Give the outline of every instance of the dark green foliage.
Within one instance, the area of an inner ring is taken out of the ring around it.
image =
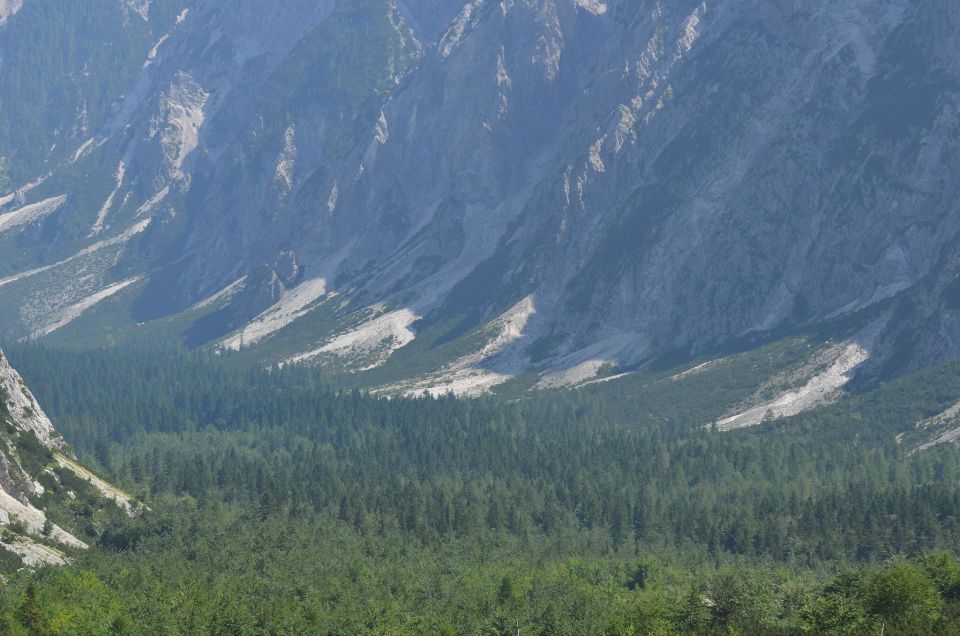
[[[22,559],[17,555],[6,550],[0,549],[0,573],[9,573],[14,572],[23,567]],[[1,630],[0,633],[4,633]]]
[[[244,368],[204,354],[148,350],[71,353],[17,345],[8,352],[63,433],[86,461],[146,500],[153,510],[137,518],[76,515],[97,545],[70,569],[18,575],[7,595],[36,579],[47,618],[82,606],[99,608],[97,628],[143,633],[484,633],[524,634],[643,633],[919,633],[950,630],[960,613],[960,552],[960,463],[952,447],[912,454],[895,436],[960,399],[960,364],[949,364],[813,413],[736,433],[720,434],[702,426],[718,410],[707,397],[746,385],[737,365],[763,370],[791,363],[804,344],[730,362],[719,375],[699,374],[680,382],[655,377],[564,394],[530,395],[521,401],[433,399],[387,400],[327,387],[316,370]],[[87,593],[62,594],[73,576],[89,582]],[[838,563],[852,564],[853,572],[832,576]],[[16,621],[16,597],[2,605]],[[66,474],[62,485],[86,495]],[[97,510],[95,500],[77,506]]]
[[[15,434],[15,444],[17,451],[17,457],[28,475],[41,475],[46,467],[53,461],[53,454],[37,437],[33,431],[21,431]]]

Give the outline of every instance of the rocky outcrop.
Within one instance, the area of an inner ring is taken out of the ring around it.
[[[72,532],[54,522],[44,510],[44,504],[51,496],[63,501],[80,499],[96,507],[101,497],[106,497],[133,515],[134,509],[128,496],[93,475],[68,456],[70,451],[21,378],[0,351],[0,529],[0,547],[17,554],[27,566],[45,563],[62,564],[69,560],[62,548],[84,549],[88,546]],[[65,488],[65,475],[70,475],[70,484],[79,479],[85,490],[81,492]]]

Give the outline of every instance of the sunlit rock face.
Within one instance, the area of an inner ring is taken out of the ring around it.
[[[98,478],[78,464],[36,399],[0,350],[0,527],[3,531],[0,540],[0,549],[13,553],[26,566],[67,563],[70,559],[60,548],[87,548],[86,544],[73,533],[77,530],[58,526],[46,513],[52,499],[61,505],[68,500],[75,501],[80,497],[85,503],[91,494],[96,502],[104,496],[133,515],[135,509],[126,495]],[[89,492],[76,492],[66,487],[67,479],[81,478]]]
[[[630,366],[673,351],[696,355],[738,341],[855,316],[843,326],[849,331],[887,320],[869,342],[874,363],[910,369],[958,352],[957,261],[960,87],[960,8],[947,0],[735,0],[724,2],[624,0],[323,1],[197,1],[147,5],[142,65],[89,133],[73,139],[66,160],[35,169],[44,184],[0,198],[0,241],[13,255],[0,277],[0,314],[10,335],[95,330],[98,322],[86,316],[113,305],[128,325],[216,306],[217,314],[195,318],[191,342],[263,347],[318,324],[300,343],[287,338],[282,357],[311,360],[310,352],[356,351],[337,345],[383,333],[379,350],[364,349],[361,366],[378,365],[431,328],[454,324],[448,337],[490,331],[472,363],[508,377],[526,369],[591,375],[605,365]],[[5,231],[2,216],[61,195],[67,198],[49,214]],[[496,339],[520,302],[530,311],[507,345]],[[77,184],[82,170],[102,185]]]

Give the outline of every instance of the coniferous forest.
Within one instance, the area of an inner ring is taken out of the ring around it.
[[[960,635],[960,0],[0,0],[0,636],[629,636]]]
[[[917,452],[897,440],[904,423],[937,412],[960,396],[960,364],[948,364],[803,415],[738,432],[720,433],[702,425],[698,410],[709,411],[709,400],[677,400],[674,386],[623,385],[524,397],[388,399],[337,386],[316,370],[293,367],[267,370],[200,353],[155,348],[73,353],[23,345],[7,351],[81,460],[134,495],[149,508],[133,518],[74,510],[91,549],[74,553],[70,567],[9,571],[0,599],[2,634],[517,634],[829,633],[833,634],[952,633],[960,629],[960,458],[952,445]],[[696,385],[697,396],[710,395],[709,387]]]

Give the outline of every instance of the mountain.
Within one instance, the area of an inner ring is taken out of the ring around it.
[[[133,511],[131,502],[125,494],[94,475],[78,463],[21,378],[0,351],[0,486],[0,548],[0,559],[4,572],[20,565],[63,564],[70,560],[61,548],[84,549],[89,546],[76,535],[91,534],[85,530],[103,522],[110,509],[121,508],[129,513]]]
[[[245,0],[101,0],[84,3],[27,0],[0,5],[0,184],[8,193],[0,197],[0,331],[7,339],[42,338],[75,346],[165,337],[271,362],[303,362],[354,373],[355,383],[390,391],[480,393],[512,379],[540,387],[572,386],[656,363],[710,359],[789,335],[816,333],[807,371],[769,403],[759,399],[747,410],[784,412],[838,392],[857,368],[873,379],[902,374],[960,354],[960,121],[960,60],[954,50],[960,30],[960,6],[947,0],[677,0],[438,0],[287,0],[266,4]]]

